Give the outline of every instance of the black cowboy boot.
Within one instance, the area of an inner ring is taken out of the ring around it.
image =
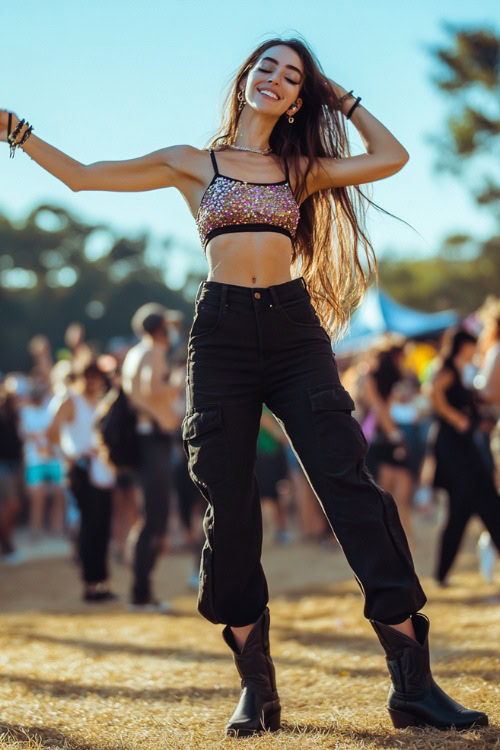
[[[270,654],[269,633],[270,617],[267,606],[263,613],[257,621],[248,636],[240,653],[230,626],[225,627],[222,634],[227,645],[232,649],[236,666],[241,679],[242,690],[239,702],[226,728],[226,734],[239,737],[251,735],[266,730],[277,731],[280,727],[281,708],[276,686],[274,666]]]
[[[448,729],[454,726],[458,729],[467,729],[474,725],[488,725],[488,716],[483,712],[467,709],[447,695],[435,682],[430,671],[428,636],[430,622],[428,617],[420,612],[411,616],[417,641],[392,627],[374,620],[370,621],[386,653],[386,660],[392,679],[387,701],[388,710],[394,727],[403,728],[410,726],[431,726],[441,729]]]

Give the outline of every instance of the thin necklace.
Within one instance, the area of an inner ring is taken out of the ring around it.
[[[266,149],[265,150],[251,147],[247,147],[239,146],[231,144],[227,144],[228,147],[233,149],[249,151],[259,153],[265,155],[272,153],[272,148],[270,147]]]

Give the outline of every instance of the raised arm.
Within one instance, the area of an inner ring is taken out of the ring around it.
[[[319,167],[313,168],[306,182],[308,194],[324,189],[369,183],[391,176],[400,170],[409,161],[409,154],[393,134],[359,102],[352,114],[350,120],[358,131],[366,149],[365,154],[342,158],[326,157],[319,157]],[[348,92],[330,79],[325,79],[325,85],[330,86],[334,94],[332,98],[332,107],[336,100]],[[356,99],[351,95],[342,103],[342,114],[347,115]]]
[[[74,192],[85,190],[120,191],[138,192],[174,186],[179,187],[190,168],[192,153],[198,151],[189,145],[179,145],[162,148],[139,157],[121,161],[100,161],[86,165],[74,159],[32,133],[20,148],[42,167],[64,183]],[[0,110],[0,141],[7,141],[8,110]],[[20,119],[13,114],[11,127],[13,132]],[[16,143],[20,140],[27,128],[25,123],[16,139]]]

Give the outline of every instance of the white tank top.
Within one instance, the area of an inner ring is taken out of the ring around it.
[[[93,423],[95,415],[96,406],[89,404],[85,398],[79,394],[68,390],[67,395],[73,402],[75,412],[73,421],[69,422],[62,422],[60,432],[60,443],[64,453],[69,457],[76,458],[86,454],[90,454],[93,444]]]
[[[97,405],[92,405],[81,395],[69,390],[67,394],[73,402],[75,412],[73,421],[62,423],[60,433],[60,443],[64,453],[71,458],[77,458],[83,455],[91,456],[89,471],[90,484],[103,488],[109,488],[114,485],[115,475],[112,468],[94,453],[97,446],[94,422]]]

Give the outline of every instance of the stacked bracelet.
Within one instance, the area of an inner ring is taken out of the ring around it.
[[[8,123],[7,141],[10,145],[10,158],[14,158],[16,148],[23,145],[30,136],[34,128],[27,122],[23,119],[19,121],[13,132],[11,134],[12,114],[13,113],[9,112]],[[25,123],[28,126],[20,141],[16,143],[15,140]]]
[[[348,98],[356,98],[356,101],[350,109],[346,116],[346,119],[350,119],[352,114],[354,110],[358,105],[362,98],[353,96],[353,89],[352,91],[347,92],[339,98],[339,102],[340,110],[342,111],[344,101]]]

